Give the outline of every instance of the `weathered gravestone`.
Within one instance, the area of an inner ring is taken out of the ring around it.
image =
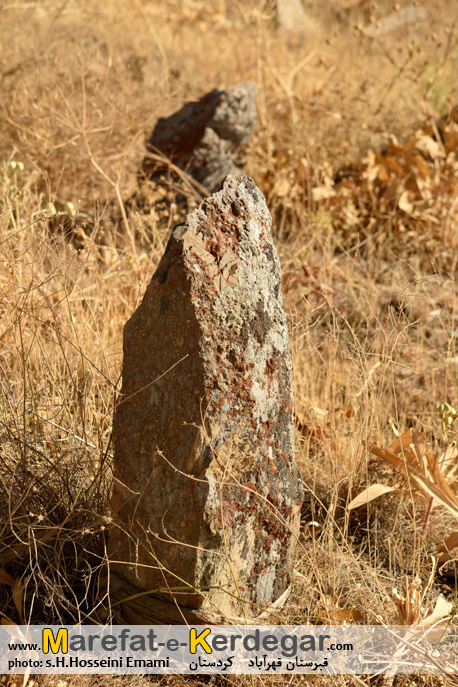
[[[263,196],[249,176],[226,177],[220,191],[207,199],[174,230],[142,302],[125,326],[122,394],[114,416],[114,485],[112,503],[115,524],[110,536],[113,599],[119,600],[140,590],[155,590],[154,598],[141,597],[134,609],[128,604],[121,605],[121,615],[125,622],[221,622],[222,615],[240,617],[243,610],[238,598],[248,602],[244,609],[251,618],[280,597],[290,584],[303,487],[294,458],[290,351],[281,294],[280,268],[270,229],[272,221]]]
[[[254,130],[256,119],[256,101],[257,89],[254,83],[249,82],[235,85],[224,90],[213,90],[197,102],[189,102],[180,110],[169,117],[159,119],[147,147],[150,154],[143,160],[142,173],[146,178],[158,178],[168,169],[167,162],[158,158],[158,153],[165,155],[174,165],[188,173],[211,192],[216,191],[227,174],[239,174],[244,163],[242,155],[243,148],[250,140]]]

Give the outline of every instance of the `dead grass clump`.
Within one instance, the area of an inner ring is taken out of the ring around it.
[[[2,539],[0,553],[3,568],[9,571],[2,588],[2,611],[5,617],[20,624],[46,622],[60,624],[79,622],[90,622],[90,617],[97,605],[99,578],[105,567],[105,539],[107,526],[109,522],[107,496],[109,492],[108,472],[102,464],[97,476],[92,473],[94,456],[78,447],[60,449],[49,440],[35,438],[33,442],[2,432],[0,438],[2,444],[1,487],[8,496],[1,513]]]
[[[16,164],[5,167],[0,224],[0,258],[3,266],[0,275],[1,342],[0,355],[0,475],[3,496],[0,511],[1,542],[0,555],[4,577],[2,587],[3,613],[14,622],[73,622],[87,620],[97,605],[98,579],[105,560],[105,533],[109,519],[111,414],[117,386],[116,369],[120,351],[109,342],[117,339],[128,301],[138,293],[128,277],[131,268],[115,254],[113,263],[94,282],[89,276],[102,259],[90,239],[79,251],[50,228],[50,219],[56,218],[56,212],[42,206],[32,186],[23,180],[24,168]],[[117,280],[118,297],[115,303],[109,299],[111,277]]]

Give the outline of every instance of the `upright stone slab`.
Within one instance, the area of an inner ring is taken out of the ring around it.
[[[285,313],[282,308],[280,265],[271,235],[271,218],[263,196],[249,176],[226,177],[221,188],[176,227],[140,306],[125,326],[122,394],[114,416],[114,482],[112,508],[115,525],[110,536],[112,570],[117,577],[144,590],[162,590],[155,594],[165,602],[174,596],[166,590],[189,584],[204,591],[182,591],[174,598],[182,608],[215,610],[233,617],[243,614],[237,596],[258,606],[244,608],[251,617],[273,603],[290,585],[302,492],[299,470],[294,461],[291,362]]]
[[[227,174],[239,174],[244,163],[241,153],[243,148],[250,140],[254,130],[257,112],[256,107],[257,88],[254,83],[249,82],[235,85],[224,90],[214,90],[204,96],[197,102],[189,102],[179,111],[167,118],[160,118],[153,132],[147,147],[150,153],[157,154],[159,150],[175,165],[188,173],[213,193]],[[167,170],[167,166],[159,160],[146,157],[143,163],[143,175],[148,178],[156,178]]]

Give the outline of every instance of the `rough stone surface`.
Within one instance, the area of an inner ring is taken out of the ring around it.
[[[242,608],[232,595],[266,608],[290,585],[293,551],[298,530],[303,487],[294,458],[290,351],[281,294],[280,267],[270,230],[271,219],[264,197],[248,176],[225,178],[221,190],[206,200],[174,230],[142,302],[125,326],[122,397],[116,408],[114,427],[114,487],[112,505],[116,525],[110,535],[112,561],[111,568],[118,577],[145,590],[183,586],[183,581],[196,587],[219,587],[203,593],[192,591],[176,596],[181,607],[217,610],[230,616],[241,615]],[[164,590],[157,595],[169,601],[172,596]],[[257,615],[258,607],[248,607],[249,615]]]
[[[249,142],[253,133],[256,120],[256,85],[250,82],[235,85],[224,90],[214,90],[203,97],[200,101],[187,103],[182,109],[169,117],[159,119],[147,147],[149,152],[154,154],[160,151],[175,165],[188,173],[211,192],[217,189],[227,174],[240,174],[243,163],[241,148]],[[156,177],[168,169],[159,161],[146,157],[143,163],[143,174],[150,179]]]

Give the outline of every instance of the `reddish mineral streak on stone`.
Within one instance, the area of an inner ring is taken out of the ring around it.
[[[114,424],[115,474],[112,505],[116,524],[110,535],[112,570],[120,577],[144,590],[183,586],[183,580],[195,587],[218,587],[203,593],[182,593],[175,598],[182,607],[218,609],[230,616],[241,615],[241,605],[233,598],[241,589],[245,600],[267,608],[289,586],[303,489],[294,457],[290,351],[280,291],[280,268],[270,231],[271,219],[263,196],[249,177],[226,177],[221,189],[176,227],[141,304],[125,326],[122,397],[116,408]],[[166,590],[158,595],[170,599]]]

